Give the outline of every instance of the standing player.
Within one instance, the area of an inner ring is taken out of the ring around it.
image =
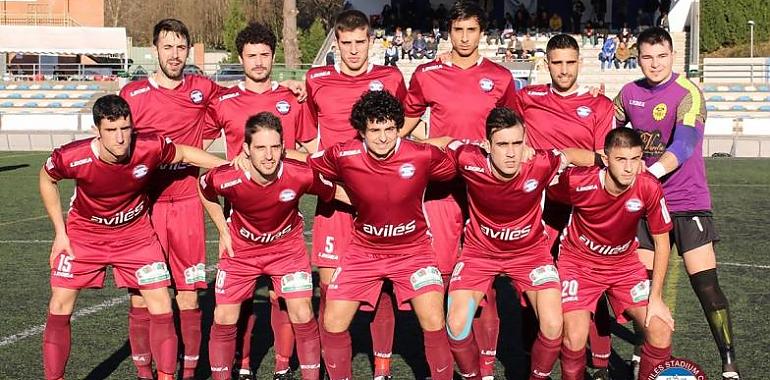
[[[249,170],[245,172],[229,166],[218,167],[200,178],[201,200],[220,233],[220,258],[215,289],[217,301],[209,346],[211,368],[213,379],[230,379],[235,350],[237,326],[242,301],[252,298],[257,278],[262,275],[271,276],[276,295],[284,299],[291,324],[297,338],[298,353],[303,379],[319,379],[320,367],[320,344],[317,321],[313,317],[311,299],[313,287],[311,269],[303,238],[303,222],[298,207],[301,196],[306,193],[316,194],[325,201],[330,201],[335,195],[335,185],[313,174],[307,165],[289,160],[283,160],[285,139],[280,120],[270,112],[261,112],[245,121],[245,141],[242,145],[250,161]],[[232,204],[233,212],[228,223],[217,197],[222,196]]]
[[[270,29],[260,23],[251,23],[238,34],[235,41],[245,76],[244,81],[229,89],[225,90],[212,100],[209,111],[204,139],[216,139],[222,130],[225,134],[227,158],[232,160],[243,150],[244,126],[248,117],[260,111],[270,111],[281,119],[283,142],[286,149],[295,149],[299,143],[311,153],[315,151],[316,130],[314,126],[302,122],[307,102],[300,104],[292,91],[271,80],[271,74],[276,43],[276,38]],[[286,310],[281,308],[275,293],[271,290],[271,325],[273,329],[275,354],[274,378],[289,377],[289,360],[292,356],[294,344],[293,330]],[[241,314],[239,333],[243,335],[242,343],[238,350],[240,358],[239,371],[243,379],[252,378],[250,367],[251,337],[255,316],[251,302],[245,302]]]
[[[509,70],[481,56],[478,49],[480,39],[487,25],[485,14],[477,2],[459,1],[449,11],[449,34],[452,44],[451,63],[430,62],[417,67],[411,79],[408,95],[405,101],[406,120],[400,136],[407,136],[414,131],[422,114],[430,107],[429,130],[425,134],[415,130],[415,136],[433,138],[445,136],[461,140],[482,141],[485,137],[484,122],[490,111],[512,97],[516,86]],[[428,219],[432,220],[433,246],[439,261],[439,269],[447,283],[459,254],[464,218],[460,200],[465,198],[458,179],[452,183],[436,183],[429,188],[425,204]],[[487,296],[487,304],[482,310],[480,318],[474,321],[474,331],[483,357],[481,374],[489,378],[493,375],[499,325],[493,287]]]
[[[583,379],[585,367],[585,348],[591,316],[601,295],[605,292],[619,321],[629,318],[644,326],[645,339],[640,366],[640,379],[646,379],[651,370],[659,363],[671,357],[671,335],[675,323],[661,296],[670,252],[668,234],[672,226],[660,183],[647,173],[637,174],[642,164],[642,140],[636,132],[625,128],[618,128],[611,131],[606,137],[604,162],[607,168],[570,168],[560,175],[558,183],[549,189],[549,194],[559,202],[573,205],[573,212],[561,243],[558,268],[562,284],[562,306],[564,314],[564,342],[561,354],[562,380]],[[643,217],[647,218],[654,241],[654,258],[652,282],[647,277],[646,270],[635,251],[637,245],[635,237],[638,223]]]
[[[620,126],[630,122],[640,132],[645,143],[644,158],[649,172],[663,181],[663,188],[674,218],[673,241],[683,259],[693,289],[701,304],[722,359],[723,379],[735,380],[740,378],[735,360],[735,349],[728,300],[722,291],[717,278],[714,244],[719,238],[712,218],[710,192],[708,188],[702,151],[702,143],[706,116],[705,101],[699,88],[685,77],[672,72],[674,54],[671,36],[663,28],[649,28],[640,34],[638,40],[639,63],[645,78],[626,84],[615,99],[616,120]],[[643,222],[639,229],[640,257],[649,266],[652,246],[648,226]]]
[[[446,332],[444,331],[443,284],[431,246],[429,228],[423,210],[423,196],[429,180],[445,180],[454,176],[454,167],[448,157],[436,147],[404,140],[398,137],[399,130],[403,125],[403,109],[398,100],[386,91],[367,92],[354,106],[349,120],[361,137],[343,142],[318,152],[309,159],[309,165],[330,180],[341,182],[357,212],[352,239],[329,284],[323,327],[321,333],[324,360],[331,380],[351,379],[352,375],[351,361],[352,347],[348,327],[361,302],[375,306],[380,296],[383,279],[392,281],[398,307],[410,301],[423,331],[425,353],[433,380],[452,379],[453,364]]]
[[[143,296],[148,308],[150,331],[149,343],[158,371],[158,379],[173,379],[176,366],[177,341],[167,287],[171,284],[161,248],[146,212],[149,205],[147,190],[151,177],[164,165],[184,162],[208,168],[225,163],[220,159],[190,146],[176,145],[157,135],[134,136],[130,109],[126,101],[115,95],[108,95],[98,99],[92,108],[97,138],[76,141],[55,149],[40,172],[40,194],[56,233],[50,256],[52,292],[43,342],[43,357],[46,379],[63,379],[71,345],[70,320],[80,289],[103,287],[106,265],[113,265],[116,286],[131,288]],[[63,217],[57,183],[64,179],[74,179],[77,185],[66,223]]]
[[[306,115],[306,124],[318,128],[319,150],[356,137],[357,133],[351,126],[349,120],[353,103],[366,91],[388,91],[401,101],[405,97],[406,89],[402,74],[397,68],[369,63],[370,28],[367,16],[356,10],[348,10],[338,14],[334,28],[340,61],[337,65],[318,67],[309,70],[306,75],[309,111]],[[339,264],[349,242],[353,228],[353,208],[339,203],[318,202],[313,228],[312,260],[319,270],[321,296],[319,318],[323,318],[326,301],[325,294],[335,269]],[[377,308],[370,328],[372,336],[375,366],[375,378],[389,376],[395,318],[390,294],[384,293],[373,306]]]

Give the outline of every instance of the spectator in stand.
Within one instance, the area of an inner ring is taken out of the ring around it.
[[[502,43],[502,38],[500,33],[498,29],[496,28],[490,28],[487,32],[486,41],[488,45],[493,45],[491,44],[497,45]]]
[[[437,54],[438,48],[438,40],[432,35],[428,35],[426,42],[425,57],[431,60],[435,58]]]
[[[582,20],[583,13],[585,12],[585,6],[582,0],[573,0],[572,6],[571,29],[573,33],[580,33],[580,27]]]
[[[417,59],[422,59],[425,55],[427,47],[427,42],[423,36],[422,33],[418,32],[413,44],[412,56]]]
[[[400,57],[400,53],[403,47],[404,39],[404,34],[401,28],[402,27],[396,27],[394,36],[392,42],[392,43],[396,48],[399,55]]]
[[[516,58],[513,51],[510,49],[506,49],[505,52],[505,54],[503,58],[503,62],[514,62]]]
[[[401,53],[401,59],[403,59],[406,55],[411,63],[413,56],[413,49],[414,37],[412,33],[412,28],[407,28],[403,41]]]
[[[325,57],[326,66],[327,65],[334,65],[335,63],[335,54],[336,46],[332,45],[330,49],[327,53]]]
[[[624,22],[619,35],[618,36],[620,42],[624,42],[628,43],[629,42],[632,35],[630,28],[627,22]]]
[[[433,20],[433,29],[432,27],[433,35],[437,42],[442,38],[442,36],[439,25],[438,20]]]
[[[625,42],[621,41],[618,46],[617,51],[616,49],[614,60],[614,64],[616,69],[620,69],[621,63],[623,66],[623,68],[627,68],[628,64],[628,61],[630,57],[630,52]]]
[[[666,11],[662,11],[660,16],[657,21],[656,26],[658,26],[662,28],[667,31],[671,31],[669,29],[669,25],[668,12]]]
[[[385,52],[385,64],[386,66],[390,65],[395,67],[397,62],[399,58],[399,53],[398,48],[391,42],[389,40]]]
[[[524,52],[523,49],[521,40],[519,40],[516,36],[512,36],[514,37],[510,39],[508,43],[508,50],[511,50],[516,58],[518,59],[522,58]]]
[[[590,43],[592,47],[595,47],[597,43],[597,39],[596,32],[593,27],[593,25],[590,21],[587,22],[582,34],[582,46],[585,47],[587,43]]]
[[[599,58],[601,62],[601,69],[605,71],[605,66],[608,70],[614,62],[615,53],[617,49],[617,38],[608,37],[605,41],[601,51],[599,54]]]
[[[635,42],[629,49],[630,55],[628,60],[627,63],[629,69],[636,69],[638,66],[638,56],[637,45]]]
[[[522,46],[523,53],[522,58],[530,58],[534,56],[536,49],[535,45],[535,41],[531,39],[529,34],[526,34],[521,44]]]

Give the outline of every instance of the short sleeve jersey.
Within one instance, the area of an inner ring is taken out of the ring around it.
[[[536,149],[553,149],[578,148],[593,151],[603,150],[605,136],[614,126],[614,114],[612,101],[602,95],[593,97],[586,88],[579,88],[576,92],[566,96],[556,93],[549,84],[529,85],[514,95],[511,104],[514,111],[523,118],[526,126],[528,143]]]
[[[149,206],[147,192],[150,179],[160,166],[172,162],[176,153],[176,147],[167,140],[156,135],[135,135],[131,149],[130,157],[126,163],[106,163],[99,158],[98,142],[94,139],[81,140],[70,143],[55,149],[45,163],[44,169],[53,180],[71,179],[75,180],[75,191],[66,222],[67,231],[70,237],[89,240],[103,239],[109,236],[117,237],[116,233],[125,234],[125,238],[141,237],[146,238],[154,233],[146,213]]]
[[[436,147],[401,139],[397,140],[395,151],[390,157],[379,161],[366,151],[365,144],[360,139],[354,139],[315,153],[308,161],[311,167],[330,180],[341,182],[357,212],[351,244],[365,250],[385,254],[402,254],[424,249],[425,244],[430,244],[429,226],[423,211],[423,197],[429,180],[447,180],[455,176],[455,168],[449,157]]]
[[[497,106],[502,106],[512,97],[516,87],[511,73],[508,69],[485,58],[480,58],[477,64],[465,69],[453,65],[436,62],[425,63],[417,67],[410,81],[409,91],[404,104],[406,117],[419,117],[430,107],[429,137],[450,136],[457,139],[479,141],[485,138],[485,121],[490,111]]]
[[[353,106],[360,97],[367,91],[388,91],[402,102],[406,94],[406,87],[402,74],[397,68],[370,64],[367,71],[357,76],[350,76],[342,73],[338,65],[318,67],[308,70],[305,83],[308,94],[308,111],[305,115],[305,124],[313,128],[317,126],[319,139],[319,149],[329,147],[337,143],[346,141],[357,136],[356,132],[349,122]]]
[[[120,91],[120,96],[128,102],[132,112],[132,121],[135,129],[141,133],[151,133],[170,138],[175,143],[201,148],[207,108],[212,99],[216,97],[221,87],[206,77],[195,75],[186,75],[178,88],[168,89],[161,87],[151,78],[129,83]],[[153,179],[153,196],[157,196],[159,200],[192,198],[197,196],[196,183],[199,169],[185,164],[178,164],[162,168]]]
[[[266,185],[259,184],[252,180],[248,172],[226,165],[213,169],[200,177],[201,192],[208,197],[222,196],[231,203],[233,212],[230,218],[229,227],[231,236],[245,244],[269,246],[295,231],[303,229],[302,217],[298,209],[301,196],[308,193],[318,195],[323,201],[331,201],[334,197],[336,186],[313,172],[305,163],[285,159],[279,168],[276,180]]]
[[[638,223],[641,218],[646,217],[651,234],[666,233],[673,228],[661,186],[655,177],[647,173],[639,174],[632,185],[622,194],[615,196],[610,194],[604,187],[605,169],[592,168],[570,168],[560,175],[558,183],[549,189],[549,195],[561,202],[573,205],[573,212],[561,246],[579,259],[596,266],[605,267],[615,265],[623,261],[627,256],[634,255],[638,245],[636,237]]]
[[[672,212],[679,212],[711,210],[711,198],[707,182],[702,147],[706,116],[705,100],[700,89],[689,79],[674,73],[672,78],[665,83],[652,87],[643,79],[625,85],[615,99],[615,116],[619,125],[630,123],[634,129],[640,131],[644,144],[644,159],[648,166],[656,162],[673,142],[674,131],[678,128],[696,128],[699,138],[695,145],[692,155],[673,172],[662,178],[664,192]]]
[[[459,174],[467,185],[468,202],[470,218],[465,228],[464,247],[471,247],[494,256],[508,255],[528,252],[537,244],[545,241],[544,228],[542,224],[543,202],[545,189],[559,170],[561,163],[561,154],[557,151],[547,151],[537,150],[531,160],[521,164],[519,173],[509,181],[502,181],[495,177],[490,159],[486,153],[478,146],[469,144],[461,145],[456,141],[448,144],[448,152],[456,164]]]
[[[242,150],[244,139],[244,130],[248,118],[261,112],[271,112],[280,119],[283,130],[283,137],[285,149],[295,149],[297,142],[304,142],[309,141],[316,137],[317,131],[312,125],[302,123],[307,103],[299,103],[294,94],[287,88],[273,82],[271,89],[263,93],[257,93],[247,90],[242,82],[223,92],[211,102],[204,133],[204,139],[215,139],[219,136],[220,131],[224,131],[226,142],[226,155],[228,160],[235,158]]]

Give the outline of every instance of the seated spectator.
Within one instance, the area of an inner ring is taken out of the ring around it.
[[[601,69],[605,71],[605,66],[608,70],[614,62],[615,53],[617,48],[617,39],[608,36],[604,43],[601,51],[599,54],[599,58],[601,62]]]
[[[620,42],[616,50],[614,60],[615,69],[619,69],[621,64],[622,64],[624,68],[627,68],[628,62],[629,57],[630,59],[630,52],[625,42]]]
[[[507,24],[506,25],[501,34],[501,40],[503,41],[512,39],[516,38],[516,33],[513,27]]]
[[[506,49],[505,52],[505,54],[503,58],[503,62],[514,62],[516,58],[515,54],[514,53],[511,49]]]
[[[327,53],[325,57],[325,61],[326,65],[334,65],[335,63],[335,54],[336,46],[332,45],[330,50]]]
[[[374,30],[374,38],[375,40],[380,39],[384,39],[385,35],[385,30],[381,28],[378,28]]]
[[[523,51],[522,58],[530,58],[534,56],[536,49],[535,45],[535,41],[530,38],[529,34],[526,34],[523,41],[521,42],[521,46]]]
[[[431,60],[435,58],[438,50],[438,40],[432,35],[428,35],[426,42],[425,57]]]
[[[591,22],[588,22],[583,30],[582,37],[582,46],[585,47],[587,43],[591,43],[591,47],[595,47],[597,43],[597,38],[596,33]]]
[[[408,57],[411,62],[412,58],[414,38],[412,34],[412,29],[407,27],[406,32],[402,46],[401,53],[401,58]]]
[[[502,39],[499,31],[495,28],[494,28],[487,31],[486,41],[488,45],[493,45],[491,44],[497,45],[501,43]]]
[[[404,34],[400,27],[396,27],[395,33],[393,39],[392,38],[392,43],[397,49],[400,52],[403,46],[404,38]]]
[[[523,52],[522,42],[515,36],[509,41],[507,46],[508,50],[512,51],[516,59],[522,58]]]
[[[422,59],[425,55],[427,47],[427,42],[421,33],[418,32],[416,37],[413,43],[412,56],[417,59]]]
[[[391,43],[388,43],[388,45],[385,51],[385,65],[396,66],[396,62],[398,61],[399,57],[399,53],[397,47]]]
[[[627,61],[627,68],[632,69],[636,69],[638,66],[638,58],[637,45],[635,42],[629,49],[629,57]]]
[[[619,35],[618,36],[620,41],[623,42],[628,42],[632,36],[631,31],[629,27],[627,22],[624,22]]]

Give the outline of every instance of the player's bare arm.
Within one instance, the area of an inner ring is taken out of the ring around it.
[[[176,144],[176,154],[172,163],[184,163],[193,165],[202,168],[209,169],[229,163],[227,161],[202,150],[194,147],[180,144]]]
[[[50,254],[49,261],[51,268],[54,268],[54,259],[62,252],[66,252],[70,257],[74,256],[66,230],[60,200],[60,195],[57,181],[50,177],[43,167],[41,168],[39,176],[39,187],[42,200],[47,213],[53,225],[54,229],[55,235]]]
[[[406,116],[404,120],[404,125],[401,129],[399,133],[400,137],[406,137],[410,135],[417,141],[425,139],[427,135],[417,127],[421,121],[420,117],[410,117]]]
[[[565,167],[569,165],[580,166],[594,166],[596,163],[596,155],[600,153],[578,148],[565,148],[560,150],[562,154],[562,165]]]
[[[217,197],[213,195],[208,195],[203,193],[199,185],[198,189],[199,195],[204,208],[219,232],[219,258],[223,257],[225,253],[231,257],[234,257],[234,252],[232,246],[232,241],[227,224],[222,205],[219,202]]]
[[[279,83],[279,84],[289,89],[297,98],[300,103],[304,102],[307,98],[308,94],[307,93],[306,86],[304,81],[292,80],[285,80]]]
[[[318,149],[318,139],[317,137],[313,139],[305,142],[298,142],[299,148],[300,149],[304,150],[304,153],[312,154],[316,152]]]
[[[669,309],[663,300],[662,291],[668,266],[670,251],[669,236],[667,231],[666,233],[652,235],[655,247],[653,266],[653,272],[645,321],[645,326],[649,326],[650,320],[654,317],[660,318],[673,332],[674,328],[674,321]]]

